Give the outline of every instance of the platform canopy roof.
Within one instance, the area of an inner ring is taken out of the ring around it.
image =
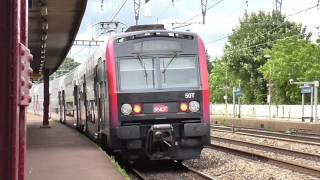
[[[29,0],[29,26],[28,46],[34,58],[31,65],[34,72],[34,77],[41,75],[44,69],[48,69],[51,74],[56,71],[63,61],[72,45],[80,26],[87,4],[87,0]]]

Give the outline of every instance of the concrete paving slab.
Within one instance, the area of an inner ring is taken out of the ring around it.
[[[40,116],[28,115],[27,134],[27,139],[26,170],[26,180],[109,180],[119,180],[125,178],[115,170],[110,160],[104,152],[100,149],[91,141],[89,139],[70,127],[65,126],[55,121],[50,121],[51,128],[40,128],[42,121]]]

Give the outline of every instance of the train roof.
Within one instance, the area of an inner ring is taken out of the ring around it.
[[[189,39],[193,39],[198,36],[197,34],[192,32],[187,31],[183,31],[165,30],[142,30],[140,31],[136,31],[128,32],[115,36],[115,38],[118,42],[122,40],[131,40],[143,38],[154,37],[163,37]]]

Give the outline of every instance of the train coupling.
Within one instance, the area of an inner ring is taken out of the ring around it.
[[[170,124],[159,124],[155,125],[152,125],[149,130],[148,133],[146,142],[146,151],[148,156],[152,159],[159,159],[166,158],[168,154],[169,149],[173,147],[175,142],[174,135],[174,130],[172,125]]]
[[[171,124],[159,124],[158,125],[154,125],[150,128],[150,132],[151,130],[153,134],[152,136],[153,138],[153,142],[162,142],[169,146],[171,148],[174,143],[173,128]]]

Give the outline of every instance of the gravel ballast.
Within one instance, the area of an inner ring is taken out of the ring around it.
[[[189,160],[184,162],[185,164],[211,176],[214,176],[220,179],[271,179],[281,179],[285,180],[292,179],[317,179],[317,178],[307,175],[296,172],[280,167],[273,165],[268,164],[264,162],[260,162],[259,160],[238,156],[217,150],[209,148],[205,148],[202,152],[200,159]]]

